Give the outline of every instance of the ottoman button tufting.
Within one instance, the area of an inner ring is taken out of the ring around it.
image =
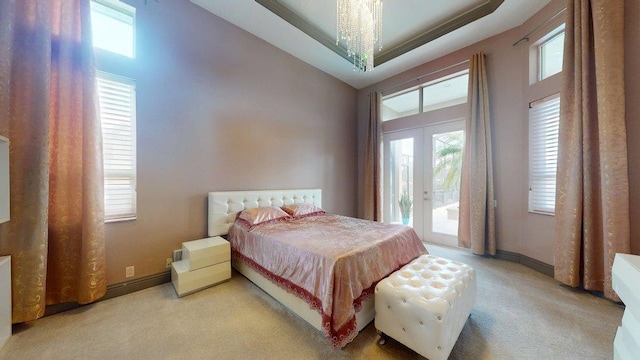
[[[375,294],[375,305],[376,309],[375,326],[378,331],[394,339],[430,360],[443,360],[447,359],[464,326],[476,299],[476,280],[474,268],[462,263],[427,254],[417,258],[378,283]],[[405,305],[392,308],[389,304],[400,301]],[[400,324],[414,324],[417,317],[419,325],[403,326]]]

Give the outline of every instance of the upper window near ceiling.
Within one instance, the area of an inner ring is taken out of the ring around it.
[[[99,48],[117,54],[131,58],[135,58],[135,8],[116,0],[91,0],[91,7],[92,36],[94,47]]]
[[[407,116],[418,114],[420,111],[420,89],[412,89],[402,93],[397,93],[382,99],[382,120],[385,121]]]
[[[468,71],[464,71],[463,73],[434,81],[423,87],[423,112],[426,112],[460,104],[463,104],[467,102],[469,76]]]
[[[417,87],[383,97],[382,104],[382,120],[386,121],[408,116],[440,109],[460,104],[467,103],[468,85],[468,69],[445,77],[440,78]]]
[[[540,40],[536,46],[537,56],[537,80],[540,81],[559,73],[562,72],[564,39],[564,24],[555,29]]]

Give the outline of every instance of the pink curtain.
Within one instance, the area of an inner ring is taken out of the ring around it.
[[[556,239],[555,278],[565,284],[575,287],[582,285],[586,290],[603,291],[606,297],[619,300],[612,289],[611,270],[616,252],[629,253],[630,249],[628,164],[627,159],[627,140],[625,120],[624,49],[624,0],[568,0],[562,90],[556,198]]]
[[[482,52],[474,55],[470,58],[468,102],[469,110],[465,132],[465,142],[461,174],[461,186],[459,208],[459,217],[458,240],[459,246],[471,249],[474,254],[484,255],[486,253],[496,255],[494,200],[490,114],[489,107],[489,96],[485,56]]]
[[[95,74],[91,41],[89,0],[1,0],[0,5],[0,124],[0,133],[10,139],[10,170],[11,220],[0,226],[0,255],[12,255],[12,283],[13,323],[20,323],[43,316],[46,305],[67,302],[89,303],[103,296],[106,290],[105,270],[102,149],[101,129],[96,107]]]
[[[381,98],[381,94],[377,92],[373,92],[369,94],[370,100],[370,106],[368,126],[365,151],[364,198],[364,219],[376,221],[382,221],[382,206],[381,183],[381,163],[380,146],[381,140],[380,129],[381,115],[380,117]]]

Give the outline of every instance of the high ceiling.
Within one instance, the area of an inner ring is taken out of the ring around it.
[[[372,72],[363,73],[354,71],[352,63],[345,59],[343,46],[336,46],[336,0],[191,0],[192,2],[298,58],[356,88],[360,89],[439,57],[520,25],[547,4],[551,0],[458,0],[454,1],[432,0],[385,0],[383,7],[382,50],[374,55],[376,66]]]

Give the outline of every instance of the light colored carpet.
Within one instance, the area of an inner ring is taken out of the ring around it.
[[[0,359],[257,359],[423,359],[392,339],[383,346],[377,344],[378,338],[373,323],[369,324],[352,343],[341,350],[334,350],[323,336],[309,325],[298,318],[235,271],[230,281],[179,299],[169,283],[40,319],[30,323],[14,326],[14,335],[0,352]],[[623,312],[622,306],[580,291],[561,286],[554,280],[516,263],[470,255],[466,250],[451,249],[428,244],[428,249],[433,254],[467,263],[476,269],[478,280],[477,302],[449,359],[613,359],[613,340]]]

